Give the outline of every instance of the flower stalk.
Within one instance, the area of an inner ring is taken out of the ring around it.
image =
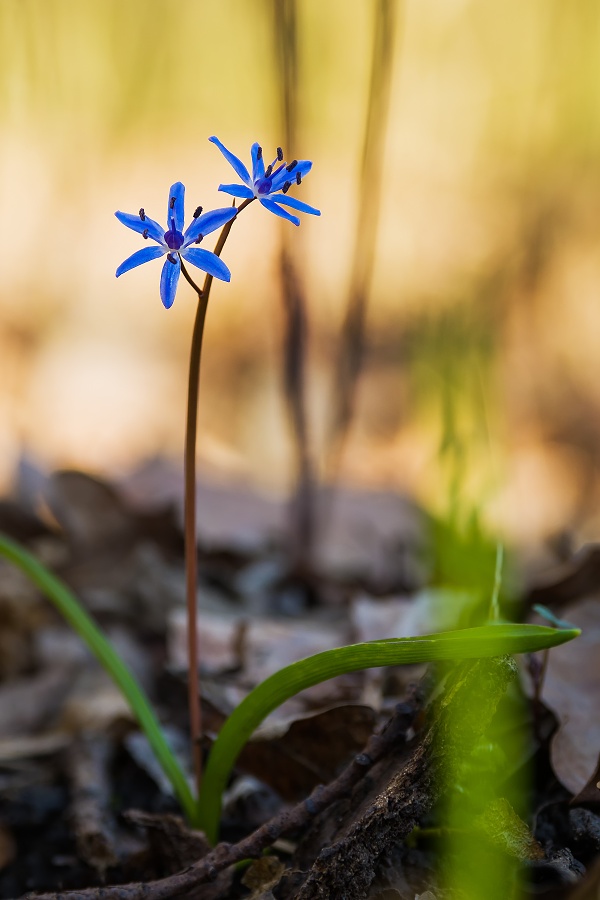
[[[198,402],[201,357],[204,328],[213,276],[207,272],[202,289],[194,283],[181,259],[181,273],[198,295],[198,302],[192,335],[189,366],[184,459],[184,531],[188,652],[188,696],[191,740],[195,782],[199,795],[202,779],[202,727],[201,698],[198,674],[199,644],[197,621],[197,583],[198,577],[196,531],[196,449]],[[221,254],[236,217],[225,223],[213,252],[217,257]],[[244,201],[237,210],[237,214],[251,202],[253,198]]]

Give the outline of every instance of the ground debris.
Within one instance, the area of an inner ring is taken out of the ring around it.
[[[324,846],[310,868],[303,886],[296,895],[299,900],[307,900],[343,897],[347,900],[362,900],[375,876],[379,861],[398,843],[403,840],[423,818],[443,792],[445,763],[449,753],[466,756],[477,739],[484,732],[509,681],[515,674],[514,661],[505,658],[459,665],[450,675],[443,695],[435,701],[429,712],[430,726],[416,747],[404,748],[399,758],[382,760],[380,771],[372,771],[369,781],[360,784],[351,800],[326,811],[303,843],[300,854],[305,855],[307,847]],[[461,717],[455,716],[455,705],[461,705]],[[474,711],[472,716],[464,716],[469,707]],[[461,728],[453,727],[458,720]],[[488,718],[481,714],[485,708]]]
[[[427,721],[420,736],[407,745],[406,730],[417,709],[402,704],[386,729],[371,738],[365,749],[332,784],[316,789],[307,800],[280,814],[236,845],[221,844],[186,870],[156,882],[73,892],[38,895],[37,900],[154,900],[180,897],[204,884],[214,882],[219,874],[243,859],[259,857],[282,836],[303,830],[306,836],[292,861],[292,868],[303,875],[291,879],[288,872],[273,890],[278,898],[344,898],[348,900],[364,900],[381,858],[408,835],[444,792],[444,774],[449,753],[465,756],[488,724],[508,682],[515,676],[516,668],[510,657],[464,663],[449,672],[443,692],[429,706]],[[293,882],[293,893],[286,892]],[[455,716],[460,705],[461,716]]]
[[[72,745],[68,755],[69,761],[68,770],[71,787],[71,799],[70,810],[79,856],[103,877],[108,868],[117,864],[117,854],[115,842],[114,825],[109,812],[111,789],[108,768],[111,750],[110,743],[97,734],[80,736]]]

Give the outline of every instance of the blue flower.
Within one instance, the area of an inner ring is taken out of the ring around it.
[[[229,269],[215,253],[191,245],[199,244],[206,235],[221,227],[235,216],[238,211],[233,207],[213,210],[202,215],[202,207],[198,207],[191,224],[184,233],[184,199],[185,187],[180,181],[170,187],[166,233],[158,223],[146,216],[143,207],[136,216],[118,211],[114,214],[122,224],[141,234],[146,239],[151,238],[159,246],[150,246],[137,251],[125,260],[116,271],[117,277],[136,267],[166,254],[167,258],[163,266],[160,285],[160,295],[165,308],[170,308],[174,301],[181,270],[181,258],[207,273],[229,283],[231,277]]]
[[[312,169],[312,162],[307,160],[294,160],[288,164],[284,161],[281,148],[277,148],[277,158],[265,168],[262,149],[258,143],[254,143],[251,148],[252,166],[252,177],[240,159],[230,152],[217,137],[213,136],[208,139],[217,146],[241,179],[244,184],[221,184],[218,189],[235,197],[247,199],[258,199],[261,204],[271,212],[298,225],[300,221],[298,217],[291,214],[282,208],[281,204],[298,211],[320,216],[319,210],[292,197],[287,197],[287,192],[294,182],[299,185],[304,177]]]

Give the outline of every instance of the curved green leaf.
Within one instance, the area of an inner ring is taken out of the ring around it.
[[[238,706],[225,722],[212,748],[205,773],[199,801],[201,827],[213,843],[217,840],[221,807],[221,798],[238,755],[254,731],[267,715],[287,700],[306,688],[344,673],[367,668],[412,663],[480,658],[545,649],[571,640],[580,633],[578,629],[558,630],[542,626],[511,624],[492,624],[479,627],[418,637],[394,638],[347,646],[322,652],[283,668],[258,685]]]

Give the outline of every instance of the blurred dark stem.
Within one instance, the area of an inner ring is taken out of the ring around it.
[[[295,485],[291,505],[291,544],[292,566],[298,575],[310,573],[314,530],[314,481],[306,412],[306,359],[308,340],[308,323],[306,303],[298,260],[299,233],[292,234],[288,224],[283,232],[280,260],[281,286],[284,322],[283,359],[283,380],[285,397],[295,451],[294,470]],[[273,14],[277,77],[277,82],[280,86],[280,102],[286,153],[295,156],[297,131],[298,39],[297,6],[296,0],[273,0]]]
[[[202,290],[194,283],[181,260],[181,270],[186,280],[198,295],[198,304],[193,329],[190,355],[184,461],[184,528],[188,651],[188,699],[193,763],[197,790],[199,794],[202,777],[202,748],[201,744],[202,730],[200,692],[198,673],[199,648],[197,624],[197,555],[196,532],[196,447],[199,380],[203,333],[213,276],[206,274]],[[223,227],[214,250],[215,255],[220,256],[237,215]],[[245,200],[238,209],[238,213],[248,205],[253,200]]]
[[[367,304],[374,262],[379,214],[385,140],[387,130],[395,37],[402,0],[378,0],[374,4],[374,27],[369,94],[363,141],[359,204],[354,243],[353,264],[347,307],[342,327],[339,351],[339,364],[334,376],[331,416],[327,434],[325,475],[327,481],[335,481],[354,414],[357,385],[363,362],[365,349],[365,325]]]

